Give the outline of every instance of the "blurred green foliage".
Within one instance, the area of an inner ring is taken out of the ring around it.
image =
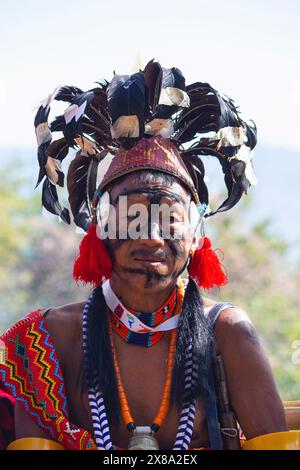
[[[292,359],[294,351],[293,343],[300,338],[300,300],[299,296],[300,274],[300,266],[295,263],[290,268],[288,260],[289,245],[286,241],[272,235],[272,221],[268,219],[259,221],[250,228],[245,230],[243,222],[248,205],[242,201],[239,206],[234,208],[231,214],[221,214],[215,218],[211,232],[215,247],[219,247],[224,251],[225,257],[223,263],[228,272],[230,282],[219,291],[214,289],[210,296],[215,299],[230,301],[246,311],[255,325],[262,338],[268,354],[281,395],[284,400],[294,400],[300,398],[300,363],[296,364]]]
[[[225,254],[224,265],[227,267],[230,283],[220,291],[215,290],[203,295],[213,298],[232,302],[247,312],[263,338],[274,372],[283,400],[300,399],[300,365],[292,362],[293,342],[300,339],[300,299],[298,294],[300,285],[300,267],[289,268],[287,261],[288,243],[272,235],[271,220],[258,221],[252,227],[245,229],[243,222],[251,200],[249,196],[228,214],[220,214],[207,222],[207,233],[213,241],[213,246],[222,248]],[[86,299],[91,288],[77,286],[72,278],[73,261],[82,235],[77,234],[74,227],[59,223],[56,217],[45,217],[41,216],[40,187],[36,192],[28,191],[28,181],[19,175],[22,171],[20,165],[3,168],[0,174],[0,211],[1,215],[0,236],[0,332],[26,313],[35,309],[61,305]]]
[[[27,313],[37,308],[43,308],[81,301],[86,298],[90,289],[86,287],[77,286],[72,277],[73,262],[82,236],[76,233],[74,227],[59,223],[57,216],[43,216],[41,205],[41,187],[36,192],[27,191],[29,183],[23,178],[19,177],[21,167],[16,168],[12,166],[3,169],[0,175],[0,196],[1,214],[0,237],[0,332],[5,330],[10,324]]]

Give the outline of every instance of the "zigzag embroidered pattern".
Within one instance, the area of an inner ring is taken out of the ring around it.
[[[92,437],[88,432],[73,425],[68,419],[68,408],[63,377],[50,335],[45,326],[44,319],[39,308],[18,322],[3,335],[2,339],[7,347],[6,363],[0,365],[0,373],[7,392],[13,395],[32,417],[38,425],[48,433],[50,437],[60,443],[67,449],[86,449],[95,450],[96,446]]]

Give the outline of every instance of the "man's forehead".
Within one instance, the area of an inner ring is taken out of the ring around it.
[[[154,196],[161,199],[165,198],[174,201],[182,203],[188,203],[192,197],[183,187],[179,181],[167,182],[158,178],[149,181],[139,178],[139,175],[135,174],[131,174],[123,180],[119,182],[117,182],[111,187],[110,192],[113,201],[115,202],[122,196],[132,197],[137,196],[137,197],[142,195],[150,197],[150,198]]]
[[[126,197],[127,195],[129,202],[131,198],[132,199],[136,199],[140,197],[139,196],[147,198],[148,200],[152,200],[154,198],[157,200],[164,201],[164,200],[168,201],[169,200],[173,203],[185,204],[189,203],[190,199],[186,194],[186,196],[169,191],[165,189],[153,188],[149,188],[126,189],[118,194],[114,200],[116,202],[122,197]]]

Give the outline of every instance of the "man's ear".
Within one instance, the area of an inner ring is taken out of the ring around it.
[[[198,239],[196,235],[197,234],[194,234],[193,239],[191,246],[191,250],[195,251],[194,250],[196,249],[197,245]]]
[[[199,211],[198,211],[197,206],[193,201],[190,202],[189,211],[189,219],[191,226],[192,233],[193,232],[195,232],[196,228],[197,227],[199,223],[200,217]]]
[[[100,198],[98,203],[97,212],[97,227],[101,237],[104,233],[104,228],[108,220],[111,208],[110,201],[110,195],[108,191],[105,191],[103,195]]]

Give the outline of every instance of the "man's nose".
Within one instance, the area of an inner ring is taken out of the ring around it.
[[[141,237],[141,242],[142,240],[145,244],[149,244],[153,245],[153,244],[162,246],[164,244],[164,240],[162,236],[161,229],[158,223],[156,222],[149,223],[144,228],[144,230],[142,230]]]
[[[162,238],[161,235],[161,230],[159,224],[156,222],[151,222],[153,223],[149,223],[148,234],[149,239],[154,240],[158,240]]]

